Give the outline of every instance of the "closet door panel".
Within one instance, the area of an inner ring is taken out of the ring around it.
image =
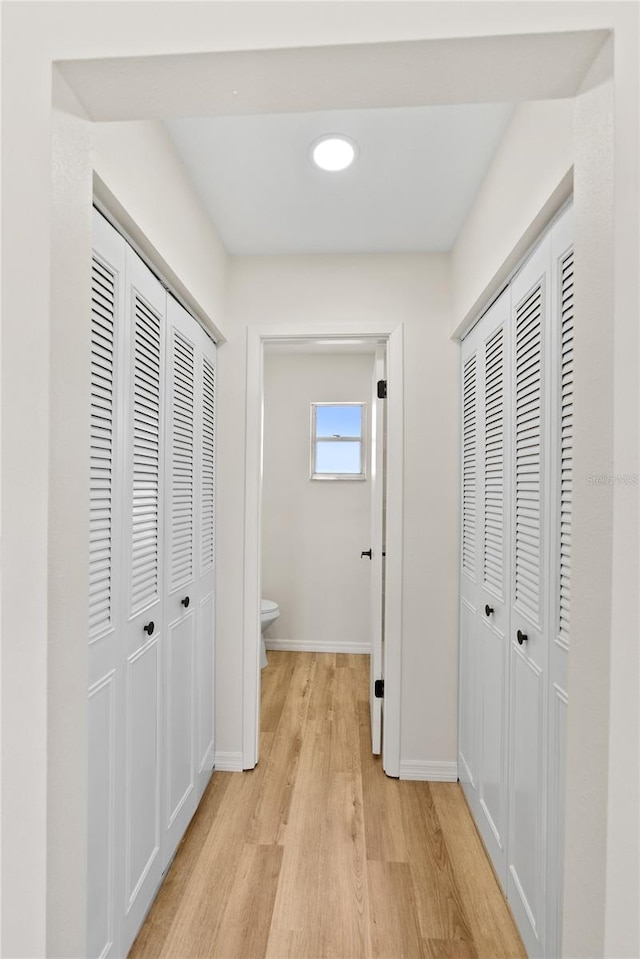
[[[479,398],[481,394],[481,359],[478,347],[479,337],[475,329],[465,340],[462,346],[461,393],[461,451],[462,473],[461,500],[460,580],[461,598],[460,614],[459,729],[459,777],[469,803],[477,817],[478,805],[479,690],[478,612],[481,562],[478,514],[481,501],[481,465],[479,461],[480,451],[481,422]]]
[[[154,637],[129,658],[127,674],[127,714],[135,720],[127,724],[126,799],[127,813],[126,817],[125,864],[127,910],[133,906],[159,854],[160,835],[159,830],[157,774],[159,753],[158,724],[160,681],[160,653],[158,637]]]
[[[506,885],[508,707],[508,647],[509,615],[508,590],[510,558],[507,546],[510,525],[509,508],[510,479],[507,465],[510,446],[508,431],[509,423],[509,344],[510,294],[508,290],[501,294],[478,324],[481,393],[480,402],[479,467],[482,471],[478,517],[478,534],[481,552],[481,578],[477,626],[479,642],[478,667],[479,724],[478,827],[501,884]]]
[[[161,595],[163,570],[162,541],[164,501],[163,495],[164,421],[163,415],[165,290],[133,251],[127,247],[127,298],[128,390],[124,432],[126,508],[126,542],[123,593],[127,601],[123,633],[126,658],[126,756],[124,790],[125,803],[124,856],[124,897],[123,952],[130,947],[160,882],[162,867],[160,852],[161,830],[160,778],[163,748],[161,723],[162,709],[163,604]]]
[[[547,842],[548,858],[547,889],[546,907],[547,911],[547,947],[546,954],[550,956],[562,955],[562,937],[564,857],[566,766],[566,745],[568,698],[566,692],[554,682],[550,691],[549,714],[550,733],[549,738],[549,781],[547,814],[548,818],[548,838]]]
[[[194,649],[195,617],[192,611],[168,627],[167,640],[167,702],[166,706],[167,732],[167,803],[168,825],[172,825],[194,788],[194,740],[193,717]]]
[[[213,769],[215,745],[215,707],[214,696],[215,670],[214,647],[215,613],[216,527],[216,346],[201,329],[199,344],[200,353],[199,378],[200,385],[198,415],[200,442],[198,449],[198,492],[200,509],[198,528],[197,573],[199,600],[199,614],[197,652],[198,686],[198,715],[197,760],[200,792],[204,789]]]
[[[213,638],[214,628],[214,597],[211,591],[201,602],[199,611],[198,675],[198,771],[200,775],[210,773],[213,767],[214,755],[214,646]]]
[[[116,883],[120,868],[120,848],[116,839],[120,824],[121,803],[117,785],[122,772],[124,671],[121,629],[124,606],[118,569],[122,524],[122,452],[120,442],[123,386],[121,346],[124,319],[126,246],[123,240],[103,217],[95,212],[93,237],[90,376],[91,392],[90,423],[89,581],[88,688],[88,864],[87,887],[87,955],[94,959],[118,954],[120,902],[116,900]]]
[[[573,221],[570,210],[558,224],[552,236],[553,252],[552,288],[554,297],[553,358],[552,402],[553,406],[552,479],[553,495],[551,509],[553,532],[549,592],[551,599],[550,608],[549,631],[552,638],[550,668],[552,680],[566,692],[570,636],[571,600],[571,533],[572,511],[573,457],[574,329],[574,274]]]
[[[508,895],[529,955],[542,956],[545,947],[544,898],[546,859],[546,770],[544,761],[547,730],[546,696],[548,641],[545,631],[546,594],[545,573],[548,562],[548,537],[546,530],[549,502],[548,489],[550,412],[546,390],[550,313],[550,242],[547,236],[512,283],[513,370],[512,375],[513,522],[511,648],[509,843],[508,848]]]
[[[508,566],[506,552],[506,534],[508,517],[506,511],[508,489],[507,484],[506,454],[507,448],[505,403],[507,394],[507,326],[509,315],[509,293],[505,292],[486,317],[490,329],[483,343],[484,363],[484,476],[483,501],[483,587],[504,605],[506,597],[506,585],[505,578]]]
[[[553,357],[552,402],[553,406],[552,459],[552,544],[549,580],[550,607],[548,620],[549,650],[549,731],[548,740],[549,768],[547,845],[548,851],[547,884],[547,955],[561,955],[563,893],[564,801],[566,771],[566,726],[568,703],[568,674],[570,646],[571,600],[571,538],[573,459],[573,401],[574,287],[573,214],[571,208],[563,215],[552,232],[552,279],[553,317],[552,340]]]
[[[541,873],[542,852],[544,848],[543,833],[543,809],[541,785],[542,779],[543,741],[540,733],[543,715],[543,676],[533,661],[519,650],[514,652],[512,664],[513,674],[512,727],[519,729],[514,741],[511,770],[511,833],[509,852],[512,891],[510,898],[525,911],[527,923],[524,930],[532,932],[538,945],[541,940],[540,918],[543,912]]]
[[[116,792],[115,771],[115,670],[90,688],[88,709],[89,768],[88,791],[88,862],[87,899],[88,918],[87,929],[87,956],[91,959],[115,955],[118,949],[114,948],[116,911],[114,882],[116,841],[115,836],[115,798]]]
[[[165,548],[167,559],[165,613],[169,621],[165,667],[166,708],[165,712],[164,835],[163,859],[165,866],[172,856],[197,806],[195,761],[196,743],[196,638],[198,595],[196,579],[196,527],[199,510],[197,499],[196,468],[199,444],[197,419],[199,350],[197,344],[201,330],[196,321],[171,297],[167,299],[167,391],[166,492],[167,518]]]
[[[477,609],[463,598],[461,605],[460,666],[460,713],[459,736],[460,779],[464,787],[470,787],[475,790],[477,785],[477,768],[476,764],[477,742],[477,669],[476,654],[477,650],[476,631]]]
[[[489,831],[485,844],[491,851],[497,871],[501,873],[501,855],[505,848],[506,803],[505,786],[506,721],[505,698],[506,661],[505,653],[506,637],[499,629],[482,621],[480,627],[481,637],[480,648],[482,712],[481,726],[482,758],[480,774],[480,803],[482,816],[486,819]],[[499,875],[503,883],[505,876]],[[486,829],[482,829],[484,839]],[[495,842],[497,849],[492,848]]]

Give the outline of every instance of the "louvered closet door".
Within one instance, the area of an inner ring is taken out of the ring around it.
[[[506,887],[507,808],[508,674],[508,640],[510,605],[509,588],[510,552],[508,548],[510,489],[509,451],[510,293],[507,289],[481,319],[476,330],[478,338],[480,430],[478,436],[479,453],[477,462],[481,474],[478,489],[477,529],[480,545],[479,600],[476,618],[478,713],[478,807],[476,821],[501,883]]]
[[[460,576],[459,721],[458,743],[459,777],[468,801],[477,819],[478,811],[478,717],[479,713],[477,628],[480,597],[481,557],[478,524],[481,472],[479,460],[481,449],[482,422],[479,398],[481,391],[481,360],[478,331],[476,327],[462,343],[461,354],[461,509]]]
[[[126,606],[124,632],[126,665],[126,715],[127,731],[124,764],[124,899],[123,952],[129,947],[150,904],[161,877],[161,784],[162,728],[163,582],[162,545],[163,541],[164,365],[165,290],[133,251],[127,247],[127,323],[128,385],[124,443],[125,453],[126,539],[123,593]]]
[[[196,523],[199,512],[196,494],[196,473],[198,468],[197,371],[199,363],[198,324],[170,295],[167,300],[167,374],[166,495],[167,517],[165,536],[165,617],[167,622],[165,644],[165,753],[163,818],[165,837],[163,856],[165,865],[170,860],[197,806],[198,798],[196,775],[196,643],[198,608],[198,591],[196,583]]]
[[[94,218],[94,251],[92,267],[91,350],[89,609],[88,805],[87,956],[91,959],[119,955],[119,922],[121,907],[116,897],[116,877],[120,870],[119,849],[116,839],[120,826],[118,799],[118,762],[123,742],[123,680],[121,638],[122,597],[117,571],[121,547],[122,507],[120,492],[121,449],[118,440],[121,411],[119,397],[123,385],[119,347],[124,312],[125,242],[97,212]]]
[[[196,721],[196,765],[200,794],[204,790],[213,770],[215,748],[214,653],[215,618],[216,532],[216,403],[217,391],[216,368],[216,346],[201,328],[198,332],[198,402],[196,408],[198,431],[196,488],[199,511],[196,532],[196,579],[198,599],[197,617],[196,670],[197,674],[196,695],[197,710]]]
[[[548,545],[545,527],[548,508],[549,441],[550,410],[545,391],[549,369],[547,360],[550,328],[550,240],[546,237],[512,282],[512,458],[513,462],[511,623],[509,792],[508,897],[530,957],[544,955],[545,836],[547,638],[546,634],[547,592],[545,577]]]
[[[551,493],[550,515],[552,528],[549,579],[549,611],[547,632],[549,637],[549,687],[547,877],[547,956],[561,955],[563,892],[563,867],[567,713],[568,703],[568,664],[570,643],[571,541],[573,450],[573,383],[574,293],[573,210],[568,209],[552,230],[552,376],[550,380],[552,408]]]

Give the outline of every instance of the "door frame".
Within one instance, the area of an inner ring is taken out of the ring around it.
[[[329,323],[315,325],[312,330],[301,331],[299,327],[284,325],[247,328],[246,349],[246,428],[245,463],[244,564],[242,752],[242,769],[251,769],[258,763],[259,753],[261,549],[263,432],[263,380],[265,344],[291,341],[313,343],[319,340],[359,340],[384,342],[387,350],[387,513],[386,618],[384,663],[385,699],[382,744],[382,765],[387,775],[398,778],[400,767],[403,549],[404,449],[404,381],[403,324],[391,323],[353,324],[346,328]]]

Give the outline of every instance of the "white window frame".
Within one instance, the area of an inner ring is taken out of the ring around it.
[[[333,401],[331,402],[311,402],[311,409],[310,477],[311,480],[330,481],[365,481],[367,477],[366,467],[367,459],[366,439],[367,435],[367,404],[363,402],[351,402]],[[360,442],[360,473],[317,473],[316,468],[316,457],[318,442]],[[335,407],[353,406],[361,408],[361,436],[347,436],[317,437],[317,408],[326,406]]]

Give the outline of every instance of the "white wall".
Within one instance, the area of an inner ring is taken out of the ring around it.
[[[565,868],[567,875],[599,876],[599,882],[568,883],[564,915],[571,928],[564,941],[569,955],[594,955],[594,943],[604,941],[604,915],[599,905],[604,897],[605,886],[607,794],[606,779],[593,773],[608,768],[610,644],[604,640],[610,636],[612,608],[611,596],[602,593],[602,583],[611,577],[613,543],[611,520],[614,494],[613,487],[588,484],[589,475],[614,475],[613,427],[614,413],[612,393],[594,403],[593,384],[601,379],[609,383],[614,373],[613,327],[601,321],[613,292],[613,191],[612,89],[610,68],[586,81],[583,96],[576,101],[576,123],[585,133],[579,140],[588,144],[598,127],[605,137],[595,150],[592,146],[576,157],[576,204],[575,311],[578,319],[574,344],[575,383],[574,404],[574,462],[573,477],[571,648],[569,662],[568,754],[568,781]],[[591,744],[589,765],[577,761],[577,741],[587,735]],[[582,294],[585,277],[591,271],[600,280],[586,300]],[[589,904],[588,915],[578,924],[586,900]],[[583,682],[576,684],[576,676],[583,676]],[[597,182],[597,194],[591,195]]]
[[[373,354],[318,353],[310,354],[272,352],[265,354],[262,531],[262,595],[279,603],[280,616],[266,634],[267,648],[273,639],[296,643],[316,651],[336,647],[333,651],[368,652],[370,648],[370,563],[359,554],[370,546],[371,510],[370,467],[365,481],[310,481],[310,410],[312,402],[362,402],[366,404],[366,453],[370,463],[370,437]]]
[[[544,223],[570,194],[573,159],[573,99],[524,102],[518,104],[452,251],[453,319],[456,327],[482,307],[499,288],[538,235]]]
[[[375,323],[382,320],[404,325],[405,435],[405,487],[401,753],[402,761],[454,762],[456,754],[456,686],[457,652],[456,603],[457,491],[453,479],[457,465],[457,346],[449,339],[450,315],[448,257],[441,255],[322,256],[231,258],[227,323],[228,341],[218,355],[221,396],[218,452],[227,469],[219,475],[219,496],[225,507],[218,520],[219,536],[230,546],[218,574],[220,633],[236,635],[243,607],[242,581],[243,563],[242,538],[235,532],[243,528],[243,490],[238,478],[242,473],[244,457],[245,375],[245,328],[283,325],[299,331],[312,331],[321,324]],[[220,713],[218,731],[222,751],[239,751],[240,688],[234,685],[243,661],[238,644],[223,643],[224,669],[231,682],[219,694]]]
[[[51,922],[58,922],[74,937],[84,931],[84,916],[78,916],[75,902],[85,903],[85,849],[77,841],[78,830],[87,828],[87,726],[77,722],[73,699],[87,696],[87,645],[88,593],[85,582],[89,537],[89,515],[86,495],[89,470],[88,454],[79,462],[76,453],[77,436],[89,436],[89,409],[77,399],[89,390],[90,329],[88,321],[68,329],[65,318],[85,310],[90,298],[90,274],[88,268],[74,284],[67,281],[86,256],[86,244],[90,242],[91,224],[83,215],[91,196],[91,133],[69,91],[65,91],[66,109],[55,110],[53,126],[53,157],[58,172],[53,193],[54,217],[51,271],[51,294],[56,320],[52,325],[49,345],[52,419],[49,442],[49,495],[48,508],[50,528],[58,533],[50,544],[48,567],[48,645],[46,702],[48,725],[48,743],[46,769],[48,794],[47,823],[48,845],[41,850],[47,854],[47,914]],[[31,769],[35,760],[22,742],[22,761]],[[83,600],[69,603],[69,597],[75,595],[80,582],[85,587]],[[17,830],[11,832],[16,841],[26,840]],[[80,221],[85,225],[81,232],[70,225]],[[76,785],[71,792],[65,787],[70,780]],[[25,803],[25,795],[16,796],[20,804]],[[12,884],[19,879],[14,869]],[[25,875],[28,896],[29,877]]]
[[[186,304],[210,320],[211,328],[224,335],[224,303],[227,263],[227,254],[211,221],[205,211],[166,127],[158,120],[133,122],[96,123],[91,126],[93,137],[93,167],[100,180],[98,195],[110,201],[112,195],[117,201],[115,214],[126,211],[124,226],[130,227],[134,237],[160,266],[166,279],[175,280],[178,293],[185,293]]]
[[[87,319],[82,305],[51,298],[50,275],[53,241],[65,244],[59,253],[76,264],[88,256],[89,197],[83,198],[90,158],[51,173],[51,67],[56,59],[103,57],[437,37],[465,37],[616,27],[615,77],[615,297],[603,313],[614,318],[616,341],[616,448],[621,459],[637,438],[638,405],[626,377],[637,378],[637,356],[624,351],[637,326],[637,39],[637,6],[623,3],[467,3],[329,3],[253,4],[249,16],[245,3],[58,4],[52,3],[3,6],[2,138],[10,147],[3,156],[2,335],[2,540],[5,557],[2,566],[2,787],[1,830],[3,862],[0,893],[3,948],[7,956],[83,955],[83,903],[76,893],[82,882],[83,822],[68,837],[76,851],[59,894],[65,906],[47,919],[47,854],[55,841],[47,823],[47,808],[84,789],[82,756],[70,776],[45,775],[47,752],[54,757],[47,717],[48,668],[60,670],[66,660],[67,718],[81,729],[86,723],[86,698],[79,693],[84,672],[83,637],[74,620],[67,626],[49,615],[49,564],[56,556],[80,553],[84,527],[79,504],[59,499],[61,478],[49,474],[49,447],[64,426],[56,399],[65,379],[79,409],[89,401],[86,388],[73,386],[86,361],[75,354],[75,336]],[[616,610],[610,693],[609,738],[616,745],[614,765],[593,772],[601,782],[609,778],[608,803],[612,818],[607,837],[608,867],[604,909],[608,916],[607,939],[619,935],[612,955],[638,956],[638,931],[617,922],[616,902],[639,901],[637,867],[632,869],[633,840],[625,848],[621,837],[637,830],[637,797],[629,787],[629,769],[637,760],[628,732],[638,727],[638,695],[628,677],[637,672],[637,582],[628,589],[624,573],[636,563],[638,529],[627,523],[631,544],[624,541],[624,507],[615,514],[614,562]],[[222,731],[231,742],[239,724],[242,611],[234,591],[241,588],[243,517],[231,482],[227,513],[219,524],[219,544],[229,564],[231,591],[219,633],[218,674],[229,719]],[[365,289],[365,300],[373,311],[386,307],[414,316],[406,360],[410,380],[424,379],[417,392],[423,401],[436,403],[444,333],[433,355],[425,345],[412,297],[431,309],[430,267],[419,280],[398,268],[370,282],[377,294],[388,284],[395,293],[376,302]],[[438,669],[439,661],[416,635],[405,656],[404,681],[408,691],[407,724],[430,742],[439,723],[438,706],[444,701],[444,719],[455,715],[448,655],[443,663],[445,682],[430,704],[421,674],[426,665]],[[441,494],[448,510],[455,483],[429,448],[414,443],[408,451],[407,492],[415,503],[426,493]],[[429,525],[423,518],[408,532],[406,559],[410,560],[405,607],[413,622],[425,605],[415,586],[417,564],[441,583],[440,557],[422,552]],[[222,406],[244,405],[244,345],[241,338],[229,349],[221,398]],[[223,443],[235,472],[235,486],[243,485],[242,418],[233,415]],[[81,477],[87,446],[80,431],[68,437],[66,468]],[[61,177],[79,199],[80,209],[51,208],[52,182]],[[86,601],[86,575],[72,564],[65,602],[74,607]],[[450,604],[438,595],[430,608],[435,633],[448,632]],[[50,336],[69,349],[64,373],[49,358]],[[573,739],[574,763],[590,764],[590,739]],[[407,426],[413,439],[424,433],[419,406],[408,412]],[[567,884],[600,883],[600,875],[581,876],[569,871]],[[610,396],[614,385],[599,379],[593,398]],[[619,594],[626,591],[636,610],[629,623]],[[76,139],[60,128],[62,156]],[[588,920],[592,897],[571,921]],[[585,297],[599,281],[595,275],[586,277]],[[73,281],[73,271],[66,265],[59,285]],[[54,520],[49,511],[51,493],[60,507]],[[54,629],[67,645],[48,642]],[[590,628],[584,641],[603,642]],[[456,557],[444,556],[443,563],[449,570]]]
[[[640,167],[630,159],[638,136],[638,94],[632,102],[634,114],[627,131],[615,130],[615,120],[625,102],[614,98],[613,61],[619,57],[620,36],[603,51],[585,80],[576,104],[575,124],[576,146],[576,314],[580,319],[575,341],[575,423],[574,564],[572,592],[572,650],[570,662],[569,758],[567,808],[572,811],[568,821],[566,886],[568,911],[565,918],[567,952],[591,954],[594,930],[603,936],[605,956],[640,955],[639,863],[640,843],[638,763],[629,758],[640,756],[638,709],[639,666],[638,565],[639,476],[638,363],[638,235],[629,243],[624,228],[624,183],[637,188]],[[595,485],[588,480],[592,474],[610,476],[611,486]],[[581,759],[581,743],[589,742],[589,765]],[[596,883],[592,877],[600,875],[605,862],[606,874]],[[597,906],[605,898],[604,917]],[[586,905],[591,921],[583,918]]]

